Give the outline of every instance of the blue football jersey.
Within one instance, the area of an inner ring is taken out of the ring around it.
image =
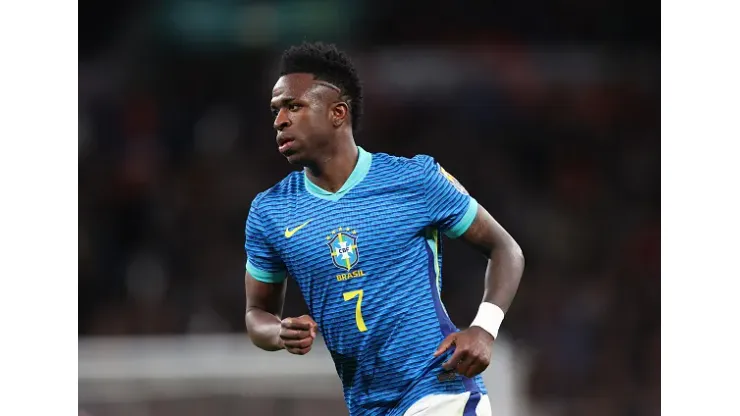
[[[265,282],[279,282],[291,275],[297,282],[330,352],[343,385],[344,396],[351,415],[400,415],[417,400],[430,394],[486,393],[481,376],[469,378],[442,371],[441,365],[452,353],[435,358],[433,354],[444,337],[456,330],[441,301],[441,232],[452,238],[461,236],[474,220],[478,204],[432,157],[421,155],[410,159],[379,153],[370,153],[360,148],[356,167],[342,188],[335,193],[327,192],[311,182],[303,172],[294,172],[252,201],[246,228],[247,271],[256,279]]]

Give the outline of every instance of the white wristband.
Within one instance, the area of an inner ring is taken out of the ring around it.
[[[497,338],[499,329],[501,325],[505,315],[503,310],[495,304],[488,302],[483,302],[480,306],[477,314],[470,326],[477,326],[483,329],[492,335],[494,339]]]

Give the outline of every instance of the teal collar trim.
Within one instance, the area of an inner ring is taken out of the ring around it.
[[[358,146],[358,160],[356,165],[351,174],[340,189],[334,193],[324,190],[309,180],[305,172],[303,173],[305,189],[311,194],[319,198],[333,201],[337,201],[345,195],[365,178],[370,169],[372,161],[372,154],[366,151],[362,148]]]

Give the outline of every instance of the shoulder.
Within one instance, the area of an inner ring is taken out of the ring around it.
[[[298,171],[292,172],[279,182],[267,189],[257,194],[253,200],[251,206],[251,210],[258,210],[263,211],[278,208],[284,205],[285,202],[295,196],[302,185],[302,172]]]
[[[383,170],[390,174],[402,174],[407,177],[420,177],[428,172],[432,169],[437,169],[437,163],[433,157],[428,155],[420,154],[410,158],[382,153],[373,153],[373,163],[378,169]]]
[[[406,178],[417,186],[421,186],[427,189],[431,188],[436,189],[444,185],[448,182],[455,186],[461,193],[467,194],[467,192],[457,179],[445,170],[437,160],[432,156],[424,154],[419,154],[411,158],[409,158],[387,155],[384,156],[387,165],[396,167],[397,176]]]

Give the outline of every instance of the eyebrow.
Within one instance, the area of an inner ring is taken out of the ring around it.
[[[273,107],[284,105],[292,101],[296,100],[296,98],[291,96],[287,96],[289,97],[284,97],[277,100],[271,100],[270,106]]]

